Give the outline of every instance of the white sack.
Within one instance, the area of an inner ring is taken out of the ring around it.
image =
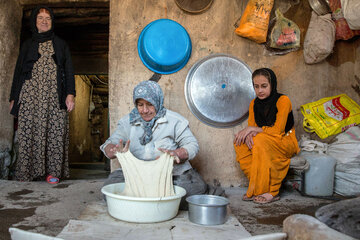
[[[327,15],[318,16],[313,10],[312,12],[311,19],[309,25],[305,38],[304,43],[304,57],[305,63],[310,64],[314,64],[320,62],[330,55],[333,49],[335,41],[335,37],[336,29],[335,24],[331,18],[331,14],[325,14]]]
[[[344,132],[337,135],[337,141],[333,143],[328,145],[327,154],[337,159],[337,162],[335,170],[335,182],[334,191],[338,194],[345,196],[353,196],[360,195],[360,130],[360,126],[353,126]]]
[[[360,161],[356,162],[354,162],[346,164],[340,164],[336,166],[335,171],[334,191],[338,194],[342,195],[343,196],[360,196]]]
[[[341,0],[341,4],[344,17],[346,20],[351,30],[360,30],[360,1],[358,0]]]
[[[360,162],[360,127],[358,126],[354,126],[345,131],[345,132],[341,133],[336,136],[336,141],[328,145],[327,154],[337,159],[337,163],[340,164],[344,164],[352,162]]]

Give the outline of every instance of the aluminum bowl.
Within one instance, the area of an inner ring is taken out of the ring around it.
[[[328,0],[308,0],[309,3],[311,7],[315,12],[318,16],[324,15],[331,12],[329,5],[329,4]]]
[[[227,206],[229,203],[228,199],[223,197],[212,195],[193,195],[185,198],[189,205],[189,220],[194,223],[202,225],[219,225],[225,223],[227,219]]]
[[[128,222],[143,223],[149,223],[160,222],[168,220],[173,218],[177,215],[181,199],[186,194],[186,190],[183,188],[175,185],[175,196],[164,197],[160,198],[147,198],[124,196],[119,194],[124,190],[125,183],[117,183],[115,184],[110,184],[102,187],[101,191],[106,197],[107,205],[109,214],[113,217],[120,220]]]

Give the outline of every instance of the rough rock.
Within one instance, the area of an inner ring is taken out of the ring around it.
[[[320,240],[318,239],[325,240],[355,240],[351,237],[332,229],[312,216],[301,214],[295,214],[286,218],[283,223],[283,230],[288,236],[288,240]]]
[[[315,217],[328,226],[338,231],[355,238],[360,239],[360,197],[357,198],[339,201],[335,203],[329,204],[318,209],[315,214]]]

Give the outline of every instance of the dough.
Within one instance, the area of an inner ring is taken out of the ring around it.
[[[126,196],[139,197],[162,197],[171,196],[175,195],[172,178],[173,162],[174,161],[173,157],[168,154],[163,154],[156,160],[150,161],[146,161],[140,160],[133,156],[131,152],[129,151],[123,153],[117,152],[116,156],[122,167],[123,172],[125,180],[125,186],[124,190],[121,194]]]

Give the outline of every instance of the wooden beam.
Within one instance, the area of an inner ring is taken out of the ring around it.
[[[109,8],[104,7],[100,8],[80,8],[73,7],[69,8],[54,8],[52,9],[56,18],[71,17],[77,17],[81,18],[82,17],[101,16],[109,16]],[[30,10],[24,10],[24,15],[22,15],[26,18],[29,18],[31,14],[32,10],[33,9],[28,9]]]
[[[109,91],[108,88],[93,88],[93,94],[106,95],[107,95]]]
[[[51,8],[72,7],[85,7],[83,8],[90,7],[110,7],[110,0],[75,0],[77,1],[71,0],[20,0],[20,4],[22,5],[24,10],[33,9],[37,6],[40,5],[45,5]]]
[[[56,20],[56,24],[60,24],[64,26],[69,25],[75,25],[79,26],[79,25],[98,24],[108,24],[109,22],[109,16],[94,16],[90,17],[84,17],[80,18],[76,17],[60,18],[57,18]]]

